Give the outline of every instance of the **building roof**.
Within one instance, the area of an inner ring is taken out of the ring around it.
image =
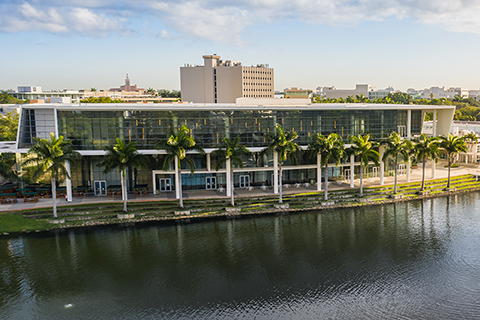
[[[455,110],[455,105],[416,105],[410,104],[406,105],[398,104],[375,104],[353,103],[330,103],[308,104],[292,104],[288,105],[278,104],[261,104],[257,105],[247,104],[230,104],[208,103],[173,103],[151,104],[123,103],[110,103],[100,104],[96,103],[90,104],[83,103],[61,104],[52,103],[50,104],[26,104],[22,105],[23,108],[44,109],[53,109],[70,111],[74,110],[107,111],[148,111],[193,110],[204,111],[245,110],[397,110],[401,109],[406,110]]]

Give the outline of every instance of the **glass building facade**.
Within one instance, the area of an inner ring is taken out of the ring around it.
[[[205,148],[216,148],[224,137],[241,137],[241,143],[249,147],[264,147],[268,144],[266,133],[274,131],[277,123],[282,125],[286,130],[299,132],[298,144],[306,145],[310,142],[313,131],[326,135],[337,132],[346,142],[351,135],[370,134],[373,140],[385,139],[391,132],[407,126],[407,110],[278,110],[186,111],[88,111],[78,110],[74,111],[58,110],[58,134],[69,138],[77,150],[103,150],[105,146],[112,145],[117,137],[129,141],[136,141],[138,149],[154,149],[156,143],[167,138],[169,130],[185,125],[191,130],[198,144]],[[36,122],[37,115],[29,109],[23,109],[20,147],[28,147],[36,133],[52,132],[52,123],[45,127],[45,123]],[[422,123],[422,110],[412,110],[412,135],[420,134]]]
[[[56,132],[70,140],[76,150],[102,150],[106,147],[115,143],[116,138],[136,142],[138,150],[153,150],[158,141],[168,139],[169,130],[174,130],[185,124],[191,130],[196,142],[205,149],[216,149],[225,137],[233,138],[240,136],[242,145],[258,150],[268,145],[267,133],[274,132],[276,124],[281,124],[285,130],[298,132],[299,136],[296,142],[304,147],[309,144],[315,131],[324,135],[337,132],[347,144],[351,135],[370,134],[372,140],[383,140],[394,130],[406,134],[407,118],[407,108],[382,110],[376,109],[367,110],[350,109],[332,110],[321,108],[304,109],[279,107],[251,108],[230,108],[226,106],[224,110],[184,109],[158,110],[163,108],[120,110],[107,110],[88,108],[92,110],[70,108],[48,109],[23,107],[18,142],[18,148],[27,148],[32,145],[34,137],[47,138],[51,132]],[[91,186],[95,180],[106,180],[109,185],[120,185],[120,176],[116,171],[104,175],[98,164],[101,160],[101,156],[83,156],[72,169],[72,186]],[[235,185],[240,186],[241,176],[249,175],[250,185],[272,185],[273,154],[261,156],[256,152],[244,158],[245,168],[242,172],[235,172]],[[206,155],[192,155],[197,171],[195,175],[183,174],[182,179],[185,189],[205,188],[205,179],[214,175],[218,186],[225,185],[225,173],[215,171],[216,158],[209,155],[209,169]],[[302,183],[316,180],[316,159],[305,153],[298,155],[297,165],[304,168],[285,170],[283,183]],[[147,184],[150,191],[153,187],[152,170],[162,171],[164,154],[147,155],[149,162],[148,168],[140,170],[134,169],[128,172],[128,181],[130,190],[137,184]],[[411,110],[411,135],[420,135],[422,126],[422,110]],[[343,176],[343,168],[330,168],[330,176]],[[158,173],[155,179],[173,179],[173,175]],[[288,159],[283,165],[288,166],[293,165]]]

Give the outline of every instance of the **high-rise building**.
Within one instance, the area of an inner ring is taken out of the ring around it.
[[[235,103],[236,99],[241,97],[258,98],[274,98],[274,70],[263,63],[255,66],[242,66],[240,61],[220,60],[220,56],[216,55],[203,55],[204,66],[193,66],[188,64],[180,68],[181,82],[181,97],[183,102],[206,103]]]

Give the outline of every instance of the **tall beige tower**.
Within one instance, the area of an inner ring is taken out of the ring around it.
[[[183,102],[206,103],[235,103],[236,99],[241,97],[264,98],[274,98],[274,70],[266,65],[261,64],[254,66],[242,66],[240,61],[220,60],[220,56],[216,55],[203,55],[204,65],[198,66],[186,65],[180,68],[181,84],[181,97]]]

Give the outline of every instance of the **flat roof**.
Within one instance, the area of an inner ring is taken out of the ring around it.
[[[398,104],[372,104],[350,103],[325,103],[302,105],[243,105],[239,104],[187,103],[168,103],[150,104],[128,103],[73,103],[69,104],[63,103],[41,103],[39,104],[27,104],[21,105],[22,108],[45,109],[53,109],[69,111],[132,111],[168,111],[172,110],[181,111],[192,111],[196,110],[201,111],[223,111],[227,110],[236,111],[249,110],[253,111],[266,110],[299,110],[303,111],[316,110],[403,110],[455,110],[455,105],[416,105],[410,104],[406,105]]]

